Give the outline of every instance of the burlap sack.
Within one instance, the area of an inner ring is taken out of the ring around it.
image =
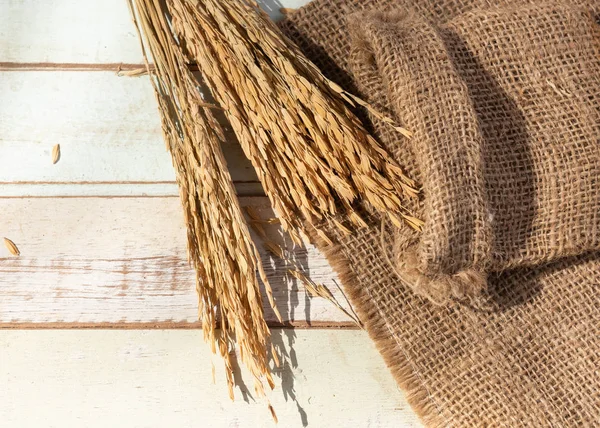
[[[549,2],[545,5],[487,8],[482,12],[467,13],[440,27],[429,23],[418,14],[404,11],[399,14],[361,13],[351,19],[350,31],[355,52],[350,63],[361,89],[366,92],[373,88],[373,81],[380,79],[381,97],[387,100],[401,124],[414,132],[410,147],[423,186],[423,202],[418,210],[425,223],[423,233],[416,235],[405,227],[396,232],[397,249],[395,254],[399,273],[417,291],[443,303],[451,294],[458,297],[479,292],[485,284],[485,273],[515,267],[541,264],[558,259],[600,249],[600,188],[595,184],[600,172],[600,113],[592,96],[600,91],[600,43],[597,38],[598,26],[587,10]]]
[[[594,251],[574,257],[564,257],[549,263],[490,273],[488,288],[468,303],[452,300],[445,306],[437,306],[417,295],[400,281],[394,263],[394,244],[389,238],[395,231],[388,225],[382,236],[379,218],[370,217],[371,227],[347,237],[338,233],[335,225],[325,224],[320,226],[336,239],[334,247],[317,242],[338,272],[353,302],[398,382],[406,390],[408,399],[428,426],[595,426],[600,420],[600,310],[600,256]],[[345,19],[348,13],[375,6],[379,11],[397,9],[396,18],[374,18],[397,24],[416,25],[424,34],[444,41],[439,50],[445,73],[452,77],[443,82],[458,95],[457,112],[437,107],[431,111],[439,116],[459,112],[465,132],[474,141],[487,138],[478,113],[476,126],[470,119],[472,111],[478,111],[475,101],[469,109],[466,94],[472,98],[467,78],[449,66],[448,53],[454,45],[445,42],[448,32],[473,27],[485,32],[488,26],[494,35],[512,22],[498,24],[500,18],[510,17],[518,22],[520,15],[512,9],[464,13],[489,2],[483,1],[386,0],[376,1],[327,1],[317,0],[290,17],[282,27],[328,75],[352,90],[358,90],[348,64],[358,56],[349,56],[350,41]],[[564,6],[564,10],[537,16],[540,26],[548,19],[547,37],[556,42],[544,45],[548,55],[559,55],[568,63],[582,46],[577,43],[561,44],[563,31],[572,36],[582,27],[587,37],[597,29],[582,11]],[[413,147],[404,139],[399,139],[378,123],[373,123],[376,134],[401,163],[423,182],[416,157],[408,156]],[[592,77],[587,68],[590,57],[580,72],[547,84],[568,112],[573,101],[567,97],[575,88],[565,90],[564,83]],[[593,86],[575,96],[592,106],[591,116],[598,114],[598,88]],[[358,80],[362,88],[373,88],[376,95],[386,92],[386,82],[380,78]],[[391,115],[400,111],[396,107],[387,105],[387,97],[368,97],[364,91],[363,96]],[[487,188],[484,162],[483,185],[481,175],[460,177],[471,186]],[[467,159],[477,158],[476,144],[466,144]],[[573,154],[571,150],[560,151],[561,144],[552,148],[568,162]],[[419,20],[398,21],[398,14],[420,14]],[[495,43],[488,39],[474,45],[483,52]],[[466,194],[468,210],[478,206],[478,199]],[[579,135],[576,121],[567,124],[566,129]],[[579,177],[570,175],[568,183],[578,189]],[[564,18],[559,26],[555,15],[565,13],[576,21]],[[597,193],[583,194],[592,203],[597,203]],[[588,176],[587,181],[595,192],[596,179]],[[409,69],[424,70],[418,63],[411,62]],[[370,24],[363,20],[362,35],[366,34]],[[513,72],[508,78],[519,79],[519,72]],[[501,63],[506,58],[491,55]],[[485,190],[485,205],[491,206]],[[461,188],[452,190],[460,197]],[[418,52],[427,58],[428,52]]]

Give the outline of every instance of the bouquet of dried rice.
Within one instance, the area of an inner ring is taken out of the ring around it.
[[[176,170],[188,226],[189,255],[196,268],[201,317],[206,337],[226,360],[231,396],[233,380],[229,350],[234,336],[239,345],[242,359],[255,377],[255,389],[260,396],[264,393],[262,378],[272,386],[267,353],[269,331],[265,323],[256,271],[260,274],[276,313],[269,286],[240,208],[220,148],[222,131],[212,112],[213,106],[206,103],[200,94],[199,85],[189,70],[189,64],[197,64],[205,82],[227,117],[246,154],[251,161],[285,229],[299,242],[304,223],[314,223],[339,215],[350,220],[350,224],[337,223],[342,231],[365,223],[353,208],[357,199],[365,201],[398,224],[403,220],[417,229],[422,224],[403,207],[401,195],[416,195],[413,183],[362,126],[346,104],[368,106],[325,78],[278,30],[252,0],[130,0],[155,65],[151,72],[163,120],[163,130]],[[221,336],[215,335],[217,313],[222,323]],[[411,133],[401,128],[396,129],[408,137]]]
[[[283,36],[265,13],[251,0],[167,0],[174,30],[190,58],[196,62],[213,96],[223,108],[247,157],[251,160],[284,228],[299,242],[297,231],[301,230],[304,222],[316,223],[322,219],[340,214],[358,225],[364,224],[351,205],[359,198],[389,216],[397,224],[403,219],[417,229],[422,224],[404,208],[398,195],[416,193],[413,181],[404,175],[400,167],[380,146],[345,104],[367,105],[324,77],[316,67],[306,59],[295,45]],[[401,127],[396,129],[408,137],[410,133]]]

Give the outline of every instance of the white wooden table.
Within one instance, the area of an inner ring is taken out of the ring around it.
[[[0,236],[12,239],[22,252],[17,258],[0,246],[0,427],[101,427],[109,426],[144,427],[274,427],[263,400],[252,398],[242,382],[236,386],[236,402],[229,401],[222,366],[203,342],[197,319],[197,302],[193,272],[186,262],[185,231],[173,169],[161,135],[159,115],[148,77],[119,77],[116,70],[142,68],[141,51],[125,0],[1,0],[0,9]],[[287,276],[284,263],[262,252],[285,325],[283,329],[267,310],[275,342],[285,355],[283,368],[275,370],[278,386],[269,396],[283,427],[411,427],[419,424],[368,337],[328,301],[308,296],[300,283]],[[228,143],[224,150],[243,205],[255,207],[265,218],[272,215],[256,176],[236,143]],[[342,303],[334,273],[317,249],[292,250],[296,262],[316,281],[326,283]],[[50,160],[53,145],[61,144],[61,158],[55,166]],[[280,2],[269,0],[265,6],[276,14]],[[285,7],[298,7],[304,0],[283,1]],[[212,384],[211,361],[216,366],[216,384]]]

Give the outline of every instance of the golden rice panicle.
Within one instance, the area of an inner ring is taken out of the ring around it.
[[[155,67],[147,67],[155,90],[161,115],[163,132],[175,169],[187,226],[188,256],[197,273],[196,283],[199,300],[199,310],[205,338],[210,344],[214,352],[218,352],[224,359],[231,398],[233,398],[233,372],[232,357],[234,341],[238,344],[240,357],[254,378],[255,389],[259,395],[264,393],[263,381],[272,387],[273,382],[268,363],[267,349],[270,333],[265,321],[257,271],[267,288],[272,305],[272,293],[242,212],[221,149],[222,132],[217,121],[199,92],[197,82],[188,68],[188,61],[171,29],[163,3],[152,0],[129,0],[137,27],[145,36],[146,43]],[[217,330],[218,321],[221,328]]]
[[[416,196],[415,183],[404,175],[400,167],[364,128],[346,104],[369,106],[324,77],[276,27],[252,0],[167,0],[177,38],[185,42],[186,54],[196,62],[212,94],[224,111],[245,153],[252,163],[284,227],[297,241],[304,221],[316,223],[324,218],[341,214],[356,226],[364,225],[352,206],[357,199],[366,202],[395,221],[403,218],[411,227],[419,228],[422,223],[410,215],[402,202],[403,196]],[[397,127],[397,131],[410,138],[410,132]]]

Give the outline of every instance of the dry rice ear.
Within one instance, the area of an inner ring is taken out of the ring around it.
[[[270,289],[256,248],[252,240],[238,201],[220,146],[223,134],[211,111],[212,106],[206,104],[198,89],[198,83],[188,68],[188,60],[171,30],[168,12],[162,2],[151,0],[129,0],[136,26],[145,36],[146,45],[154,63],[154,67],[147,67],[157,98],[161,115],[163,133],[175,167],[187,228],[189,259],[196,269],[199,310],[205,338],[210,344],[213,352],[218,352],[224,358],[231,399],[233,396],[233,371],[231,351],[234,341],[239,345],[241,359],[253,376],[256,395],[264,395],[264,382],[273,387],[268,361],[267,347],[270,337],[270,332],[265,322],[257,270],[266,287],[272,304]],[[217,333],[217,321],[222,328]]]
[[[365,225],[354,209],[356,201],[365,202],[395,221],[402,219],[411,227],[421,229],[422,223],[403,206],[404,197],[417,195],[414,182],[405,175],[400,167],[365,129],[346,104],[369,106],[324,77],[277,28],[253,0],[201,0],[197,2],[182,0],[166,0],[177,37],[185,44],[186,54],[197,64],[205,82],[224,111],[246,155],[251,161],[284,228],[298,241],[305,222],[314,224],[340,214],[359,227]],[[397,126],[397,131],[409,138],[412,133]]]

